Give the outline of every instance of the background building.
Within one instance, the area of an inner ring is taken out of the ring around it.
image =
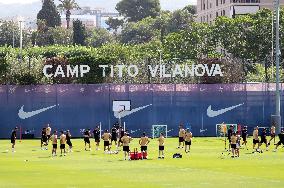
[[[210,23],[215,20],[218,16],[226,16],[231,18],[236,16],[241,15],[252,13],[256,13],[259,9],[266,8],[273,9],[273,0],[197,0],[197,21],[200,22],[205,22]],[[280,5],[284,5],[284,0],[280,0]]]
[[[106,28],[107,26],[105,23],[105,22],[109,17],[118,18],[120,14],[112,12],[107,12],[102,8],[80,7],[82,8],[80,9],[71,11],[71,18],[70,27],[72,27],[73,21],[78,19],[79,20],[88,28],[92,28],[97,27],[102,28],[100,27]],[[67,27],[66,17],[64,13],[64,11],[61,15],[62,28],[63,27]]]

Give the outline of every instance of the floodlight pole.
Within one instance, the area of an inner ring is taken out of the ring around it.
[[[22,22],[24,21],[21,20],[19,21],[20,25],[20,61],[22,64],[22,57],[23,59],[22,55],[23,43],[23,35]]]
[[[280,10],[279,0],[275,0],[274,2],[275,4],[274,8],[275,8],[276,19],[275,36],[275,49],[276,73],[276,83],[275,100],[276,104],[275,115],[273,122],[274,122],[276,130],[277,135],[278,134],[280,133],[281,125],[280,106],[280,89],[279,82],[280,84],[279,67],[280,56],[281,54],[279,40],[279,8]]]
[[[158,50],[159,54],[159,68],[161,68],[162,62],[162,50],[160,49]],[[161,84],[161,79],[159,79],[160,81]]]
[[[15,30],[13,26],[13,36],[12,45],[14,49],[15,47]]]

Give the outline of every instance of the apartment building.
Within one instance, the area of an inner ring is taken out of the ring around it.
[[[96,27],[103,28],[108,28],[107,24],[106,26],[106,21],[109,17],[116,18],[120,18],[119,14],[116,12],[107,12],[102,8],[80,7],[82,8],[78,10],[72,10],[71,13],[71,18],[70,27],[72,27],[73,21],[74,20],[78,19],[79,20],[88,28],[92,28]],[[62,25],[63,27],[67,27],[65,12],[62,12],[61,19]]]
[[[254,13],[263,8],[266,8],[273,9],[274,5],[274,4],[273,0],[197,0],[197,21],[200,22],[205,22],[210,23],[215,20],[218,16],[225,16],[233,18],[234,17],[240,15],[244,15],[250,13]],[[284,0],[280,0],[280,6],[284,5]]]

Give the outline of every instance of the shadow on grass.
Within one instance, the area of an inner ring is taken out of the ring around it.
[[[120,159],[117,161],[127,161],[129,160]]]
[[[252,152],[248,152],[243,154],[250,155],[255,154],[257,154]]]
[[[42,159],[52,158],[50,157],[52,156],[40,156],[37,158]]]
[[[128,160],[120,159],[117,161],[151,161],[155,159],[151,158],[150,159],[138,160],[130,160],[126,159]],[[113,161],[108,161],[111,162]],[[162,160],[162,159],[161,158],[161,160]]]

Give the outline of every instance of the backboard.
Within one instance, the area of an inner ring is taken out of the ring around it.
[[[129,100],[113,100],[113,110],[114,112],[129,111],[131,110],[131,101]]]

